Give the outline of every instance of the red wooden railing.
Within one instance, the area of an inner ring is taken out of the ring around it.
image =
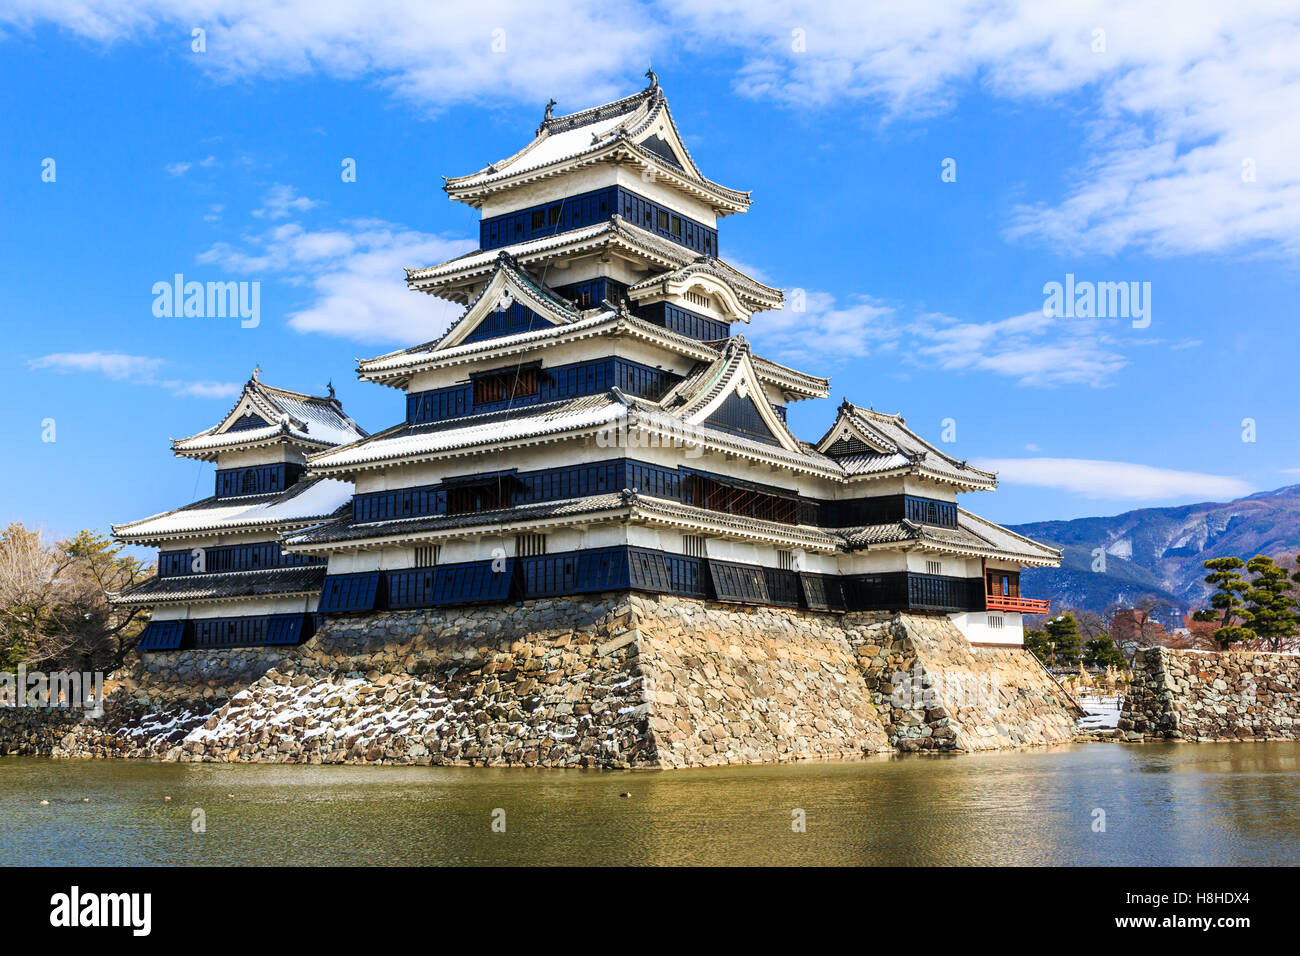
[[[993,610],[1013,611],[1036,614],[1044,614],[1048,612],[1050,602],[1046,600],[988,594],[986,598],[986,609]]]

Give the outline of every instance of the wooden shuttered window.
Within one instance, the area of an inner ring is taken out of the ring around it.
[[[473,379],[473,404],[477,406],[509,401],[538,395],[539,369],[534,366],[480,376]]]

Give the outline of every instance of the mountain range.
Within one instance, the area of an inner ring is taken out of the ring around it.
[[[1173,607],[1157,617],[1174,623],[1184,611],[1204,606],[1210,590],[1204,583],[1203,561],[1222,556],[1236,556],[1246,560],[1259,553],[1279,559],[1294,559],[1300,550],[1300,484],[1223,503],[1213,502],[1135,510],[1113,516],[1038,522],[1010,526],[1012,530],[1064,551],[1060,569],[1031,569],[1022,573],[1022,593],[1029,597],[1051,598],[1053,610],[1070,607],[1102,613],[1115,606],[1132,606],[1148,596]]]

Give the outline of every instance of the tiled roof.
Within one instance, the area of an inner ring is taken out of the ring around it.
[[[704,177],[688,152],[678,162],[636,140],[662,118],[667,122],[685,152],[661,89],[653,82],[646,90],[620,100],[564,116],[554,117],[548,112],[533,140],[518,152],[475,173],[446,179],[444,188],[452,197],[471,196],[513,180],[531,181],[564,171],[572,164],[590,162],[623,150],[656,167],[667,163],[666,178],[678,181],[690,191],[723,203],[732,211],[743,211],[750,203],[748,193],[723,186]]]
[[[554,326],[438,349],[438,340],[358,362],[358,373],[364,379],[402,386],[415,371],[476,360],[480,356],[499,357],[521,351],[597,335],[631,334],[664,346],[678,353],[705,362],[712,362],[725,346],[726,339],[706,342],[685,336],[625,312],[604,311],[588,315],[567,325]],[[788,391],[813,397],[825,397],[829,390],[829,380],[792,369],[753,354],[754,369],[761,379]]]
[[[836,533],[812,527],[735,516],[625,490],[621,492],[534,503],[496,510],[452,515],[435,515],[376,522],[356,523],[349,514],[328,523],[286,536],[285,543],[289,548],[344,544],[348,542],[401,540],[445,532],[472,529],[487,531],[533,522],[557,522],[607,520],[624,517],[630,520],[706,526],[716,532],[742,538],[773,540],[834,552],[843,545]]]
[[[328,523],[286,536],[285,543],[291,547],[363,540],[405,538],[437,532],[475,527],[500,527],[506,524],[590,515],[612,511],[627,511],[628,504],[623,495],[616,493],[528,504],[510,508],[464,514],[432,515],[375,522],[356,523],[350,512]]]
[[[697,442],[767,463],[779,463],[791,468],[830,478],[841,478],[844,473],[836,461],[822,454],[807,443],[799,442],[799,450],[795,451],[702,424],[688,425],[674,413],[662,410],[656,404],[640,399],[631,399],[634,408],[628,417],[628,428],[641,425],[664,434],[680,438],[689,445]]]
[[[828,552],[860,550],[874,546],[915,545],[943,551],[1014,558],[1037,564],[1056,564],[1059,553],[959,509],[959,527],[947,528],[904,521],[850,528],[822,528],[738,516],[625,490],[618,493],[608,493],[463,514],[425,516],[364,523],[355,522],[350,510],[329,522],[285,536],[286,547],[316,548],[362,542],[414,540],[443,532],[475,530],[487,532],[535,523],[542,525],[617,519],[693,527],[732,537],[780,542]]]
[[[173,441],[173,448],[177,455],[213,459],[216,452],[286,439],[318,447],[326,447],[349,443],[368,434],[343,412],[341,404],[334,396],[314,396],[266,385],[254,375],[245,386],[238,400],[220,423],[196,435]],[[235,413],[247,401],[259,417],[269,424],[255,428],[231,428],[236,424]]]
[[[325,576],[326,565],[316,565],[241,572],[225,572],[185,576],[153,577],[112,597],[112,603],[122,605],[151,605],[168,603],[309,593],[319,593]]]
[[[873,475],[903,470],[978,488],[993,488],[996,484],[996,475],[979,469],[948,455],[907,428],[902,416],[882,413],[845,402],[841,405],[836,421],[816,445],[825,452],[831,445],[830,436],[840,433],[841,424],[846,422],[873,451],[836,456],[847,475]]]
[[[175,535],[244,529],[274,528],[283,525],[299,525],[331,516],[351,499],[353,488],[351,482],[329,479],[304,478],[298,481],[285,490],[271,494],[222,498],[212,497],[140,520],[113,526],[113,536],[131,543],[145,544]]]
[[[690,249],[660,237],[629,222],[618,214],[608,220],[588,226],[511,245],[508,249],[519,263],[526,265],[532,260],[549,257],[559,250],[575,255],[585,247],[597,248],[612,244],[634,251],[665,269],[675,269],[706,257],[700,257]],[[490,272],[498,254],[497,249],[470,253],[432,267],[407,270],[407,280],[409,288],[442,294],[441,289],[451,283],[476,279]],[[783,301],[781,290],[761,283],[720,260],[712,260],[711,268],[725,272],[728,283],[753,311],[778,308]]]
[[[317,471],[441,453],[484,445],[530,438],[541,438],[612,423],[626,416],[627,404],[611,391],[557,402],[521,407],[422,425],[401,424],[357,443],[312,457],[309,466]]]
[[[958,508],[958,526],[954,528],[918,524],[907,520],[873,525],[835,529],[835,533],[842,539],[848,550],[858,550],[875,546],[912,543],[941,550],[1014,557],[1033,563],[1057,564],[1061,553]]]
[[[834,551],[842,548],[842,541],[834,532],[808,525],[798,525],[730,514],[644,495],[633,495],[634,512],[639,515],[662,519],[668,522],[682,521],[709,526],[733,536],[754,539],[779,539],[819,550]]]

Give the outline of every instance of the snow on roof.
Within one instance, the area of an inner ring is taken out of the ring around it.
[[[546,166],[552,163],[571,158],[607,143],[615,130],[625,122],[626,114],[621,114],[564,132],[548,133],[515,155],[468,176],[452,180],[457,188],[482,184],[499,175],[513,174]]]
[[[604,221],[588,226],[509,245],[509,250],[516,260],[533,253],[595,237],[611,229],[611,221]],[[495,263],[500,250],[492,249],[483,251],[474,251],[434,266],[408,270],[408,282],[412,280],[433,278]]]
[[[359,366],[362,375],[396,369],[404,369],[425,359],[442,360],[484,351],[491,351],[501,348],[579,331],[604,324],[617,318],[617,313],[607,310],[562,326],[551,326],[477,341],[443,349],[436,348],[438,340],[361,362]]]
[[[873,475],[906,468],[937,478],[976,488],[994,488],[997,475],[976,468],[945,453],[909,429],[901,416],[883,413],[845,401],[839,408],[836,420],[817,444],[818,451],[828,452],[834,443],[850,438],[861,441],[869,449],[835,456],[849,475]]]
[[[348,481],[307,478],[299,481],[284,491],[273,494],[230,498],[211,498],[133,522],[113,526],[113,534],[120,539],[136,543],[144,543],[164,537],[187,533],[271,526],[281,523],[298,524],[331,516],[351,500],[354,486]]]
[[[454,428],[442,423],[418,426],[401,425],[350,446],[313,456],[309,461],[309,467],[316,472],[365,464],[528,438],[550,436],[576,429],[592,427],[615,421],[627,415],[627,404],[609,392],[564,401],[477,415],[453,420]]]
[[[750,203],[749,193],[725,187],[704,177],[685,147],[656,78],[651,73],[652,83],[646,89],[617,101],[556,118],[548,111],[532,140],[519,151],[472,174],[446,178],[444,189],[454,198],[471,202],[480,195],[512,181],[533,179],[563,173],[570,164],[603,151],[618,154],[621,150],[662,170],[664,181],[733,212],[744,211]]]
[[[368,434],[346,415],[332,392],[329,396],[314,396],[266,385],[260,381],[255,373],[232,408],[218,424],[196,435],[173,441],[173,450],[179,455],[210,459],[217,451],[286,439],[318,446],[329,446],[351,443]],[[255,415],[268,424],[252,428],[237,427],[248,415]]]

